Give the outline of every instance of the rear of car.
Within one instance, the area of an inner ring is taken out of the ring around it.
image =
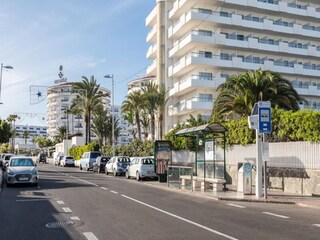
[[[156,178],[158,176],[155,174],[154,167],[154,159],[152,158],[141,158],[138,166],[138,170],[142,179],[144,178],[148,178],[148,177],[152,178]]]
[[[130,163],[130,158],[126,156],[115,156],[114,158],[113,156],[107,164],[106,167],[106,174],[108,174],[108,172],[112,172],[114,176],[121,175],[121,174],[125,174],[127,167]]]
[[[66,156],[65,158],[64,156],[61,162],[61,165],[64,167],[68,166],[73,167],[75,166],[74,159],[72,156]]]
[[[101,172],[105,172],[105,167],[108,162],[109,162],[110,158],[111,157],[104,156],[101,156],[97,157],[95,162],[93,166],[93,172],[95,172],[95,171],[99,173]]]
[[[46,160],[47,158],[45,154],[39,154],[37,158],[37,162],[39,163],[44,162],[42,163],[46,163]]]

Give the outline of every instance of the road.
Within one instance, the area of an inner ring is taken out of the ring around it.
[[[49,164],[39,164],[40,182],[39,187],[23,186],[5,187],[0,194],[0,239],[28,240],[41,239],[57,239],[61,240],[76,239],[92,240],[113,239],[151,240],[158,239],[199,239],[203,240],[210,239],[257,239],[261,240],[268,239],[320,239],[320,210],[300,207],[293,205],[219,201],[188,193],[162,188],[150,181],[140,182],[122,177],[115,177],[89,172],[82,172],[77,168],[65,168],[53,166]]]

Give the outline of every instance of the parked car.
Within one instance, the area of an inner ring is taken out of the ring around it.
[[[99,158],[98,156],[93,164],[93,172],[99,172],[97,173],[104,172],[105,172],[105,165],[109,162],[110,158],[111,157],[103,156],[99,156]]]
[[[126,178],[135,177],[139,182],[141,179],[148,178],[155,178],[158,176],[155,174],[154,167],[154,161],[153,157],[137,157],[132,159],[130,165],[128,165],[126,173],[125,172]]]
[[[80,163],[79,167],[81,171],[83,169],[88,171],[89,170],[93,168],[93,164],[97,157],[102,156],[102,153],[99,151],[93,151],[89,152],[84,152],[81,158],[80,159]]]
[[[9,186],[13,184],[22,183],[26,183],[36,185],[38,185],[39,180],[38,177],[38,170],[36,165],[33,161],[32,158],[24,156],[12,156],[10,160],[8,165],[6,166],[5,179],[7,186]]]
[[[16,156],[14,154],[8,153],[6,154],[4,154],[2,158],[2,160],[4,164],[4,165],[9,163],[10,158],[13,156]]]
[[[36,162],[39,163],[41,162],[46,163],[47,158],[45,154],[41,153],[40,152],[37,156]]]
[[[128,165],[130,162],[130,158],[126,156],[114,156],[116,157],[112,157],[106,165],[105,168],[105,172],[108,176],[108,173],[113,173],[114,176],[116,176],[119,174],[124,174]]]
[[[61,160],[62,160],[64,156],[62,155],[58,156],[57,156],[54,163],[56,167],[57,166],[60,166],[61,162]]]
[[[54,165],[59,166],[59,163],[62,158],[64,155],[64,153],[62,152],[54,152],[53,155],[53,161]]]
[[[75,167],[73,166],[75,166],[74,159],[72,156],[66,156],[62,157],[62,158],[60,162],[60,166],[66,167],[67,166]]]

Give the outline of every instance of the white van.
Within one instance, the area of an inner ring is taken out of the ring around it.
[[[102,153],[99,151],[93,151],[89,152],[84,152],[81,158],[80,159],[80,163],[79,167],[81,171],[83,169],[88,171],[89,170],[93,168],[93,164],[98,156],[102,156]]]

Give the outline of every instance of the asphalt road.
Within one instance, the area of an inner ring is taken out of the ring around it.
[[[4,187],[0,195],[0,239],[29,240],[56,239],[60,240],[77,239],[87,239],[91,240],[114,239],[150,240],[159,239],[202,239],[257,239],[261,240],[268,239],[320,239],[320,210],[300,207],[294,205],[217,201],[209,198],[167,189],[149,181],[141,182],[131,179],[127,180],[123,177],[115,177],[89,172],[82,172],[77,168],[67,168],[57,167],[47,164],[39,164],[40,178],[39,187],[19,186],[8,188]]]

